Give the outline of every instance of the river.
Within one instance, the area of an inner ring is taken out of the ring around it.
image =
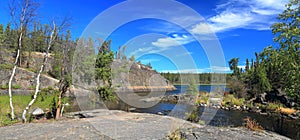
[[[255,120],[262,126],[267,130],[272,131],[291,138],[294,139],[300,139],[300,120],[292,120],[275,115],[269,116],[271,115],[261,115],[257,113],[250,112],[234,111],[227,111],[219,109],[220,110],[217,110],[212,119],[209,123],[208,125],[217,126],[234,126],[236,127],[245,125],[242,123],[244,123],[243,119],[248,116]],[[184,105],[179,105],[164,103],[160,103],[150,108],[142,108],[135,110],[138,112],[152,113],[156,114],[159,112],[168,112],[173,111],[176,105],[176,110],[185,110],[183,109],[187,107]],[[218,88],[225,88],[225,86],[217,86],[203,85],[199,85],[199,90],[209,92]],[[166,93],[167,94],[179,94],[184,93],[188,86],[184,86],[176,85],[177,90]],[[199,107],[199,115],[201,116],[203,112],[204,108],[205,107],[201,107],[200,109]]]
[[[219,109],[215,109],[213,115],[209,116],[211,119],[208,124],[214,126],[232,126],[236,127],[243,126],[244,121],[243,119],[248,116],[255,120],[268,131],[272,131],[291,138],[300,140],[300,120],[291,120],[287,118],[284,118],[278,115],[261,115],[257,113],[237,111],[227,111]],[[188,109],[192,108],[191,106],[180,104],[161,103],[157,103],[157,104],[151,107],[145,108],[135,108],[134,112],[158,114],[158,113],[176,117],[181,118],[185,115]],[[221,89],[225,89],[226,91],[226,86],[208,85],[199,85],[199,91],[204,91],[208,92]],[[166,95],[179,94],[185,93],[187,86],[185,85],[175,85],[177,90],[164,93]],[[128,110],[128,105],[121,102],[117,105],[114,103],[106,104],[107,108],[114,109]],[[200,117],[204,114],[210,114],[207,112],[208,108],[200,107],[198,112]],[[88,105],[80,105],[85,106],[90,106],[90,101],[86,100],[82,102]],[[71,111],[76,111],[80,108],[73,108]],[[128,99],[133,94],[129,94]],[[96,108],[93,107],[89,109]],[[90,107],[86,108],[87,109]]]

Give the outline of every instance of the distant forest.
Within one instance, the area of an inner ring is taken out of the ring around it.
[[[230,81],[231,75],[231,74],[213,73],[201,73],[197,74],[193,73],[171,73],[167,72],[169,73],[159,73],[163,76],[172,84],[189,84],[188,82],[189,80],[187,79],[192,77],[195,78],[195,79],[198,84],[213,84],[211,83],[218,84],[224,84],[227,82],[225,81]]]

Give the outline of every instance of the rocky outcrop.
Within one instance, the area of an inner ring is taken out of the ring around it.
[[[182,129],[176,133],[181,136],[179,137],[182,139],[192,140],[196,139],[215,140],[230,140],[234,139],[239,140],[239,139],[258,140],[288,140],[289,138],[282,136],[272,132],[260,131],[262,132],[256,131],[251,131],[245,128],[241,127],[237,128],[223,127],[217,127],[207,126],[203,127],[193,128]]]
[[[114,60],[113,65],[112,63],[113,79],[113,85],[118,88],[117,89],[118,92],[141,92],[162,91],[169,91],[177,89],[172,85],[171,85],[169,81],[160,75],[157,71],[153,70],[150,66],[147,66],[130,61],[124,60]]]
[[[6,127],[0,127],[0,131],[1,139],[67,139],[120,139],[124,140],[139,139],[168,139],[169,134],[180,128],[179,135],[184,139],[192,140],[195,139],[212,139],[216,140],[246,139],[258,139],[265,140],[290,139],[272,132],[262,131],[261,132],[255,131],[251,131],[245,128],[237,127],[239,128],[218,127],[208,126],[196,124],[179,119],[167,116],[163,116],[143,113],[128,113],[123,111],[100,109],[99,110],[83,111],[70,114],[66,116],[73,119],[66,119],[58,121],[52,121],[41,123],[20,124]]]
[[[20,89],[28,89],[34,87],[36,84],[36,73],[30,71],[23,68],[17,68],[16,73],[13,80],[13,85],[19,85],[20,87]],[[60,81],[46,75],[41,75],[41,80],[40,78],[41,84],[41,88],[45,88],[50,86],[55,87],[55,85]],[[0,75],[2,75],[0,80],[1,85],[7,85],[8,81],[11,71],[6,69],[0,69]]]

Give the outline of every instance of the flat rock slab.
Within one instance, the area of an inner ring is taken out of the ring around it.
[[[80,115],[86,118],[78,118],[56,121],[41,123],[36,123],[22,124],[4,127],[0,127],[0,139],[32,139],[30,140],[39,139],[70,139],[74,140],[81,139],[130,139],[148,140],[159,139],[167,139],[167,135],[179,128],[182,130],[181,134],[187,138],[185,139],[288,139],[288,138],[269,132],[255,132],[242,128],[224,128],[198,125],[179,119],[171,117],[142,113],[129,113],[121,111],[113,110],[99,109],[101,110],[84,111],[68,114],[69,117]]]

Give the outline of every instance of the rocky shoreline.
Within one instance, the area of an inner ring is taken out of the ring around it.
[[[157,92],[173,91],[177,89],[172,85],[168,85],[166,86],[128,86],[117,88],[116,92],[129,92],[142,93]]]
[[[253,112],[257,113],[261,115],[272,115],[277,114],[282,116],[283,117],[296,120],[299,119],[300,119],[300,111],[295,111],[291,113],[286,113],[282,111],[278,110],[268,110],[264,108],[257,106],[252,106],[250,107],[246,105],[240,105],[242,106],[234,105],[227,105],[229,104],[223,105],[221,103],[222,99],[220,98],[212,98],[209,100],[214,100],[215,103],[205,104],[207,103],[201,103],[197,104],[198,107],[207,107],[225,110],[229,111],[232,110],[244,111],[249,112]],[[185,94],[173,94],[175,95],[171,95],[162,97],[155,97],[144,99],[142,100],[145,102],[150,102],[159,101],[165,103],[169,103],[178,104],[176,103],[182,104],[186,104],[195,105],[194,102],[195,102],[195,98],[196,97]]]
[[[131,113],[115,110],[97,109],[99,110],[82,111],[69,114],[65,116],[65,119],[56,121],[47,121],[38,123],[20,124],[4,127],[0,127],[0,134],[2,139],[75,139],[149,139],[169,139],[171,135],[170,134],[176,133],[182,137],[180,138],[191,139],[258,139],[276,139],[290,139],[272,132],[264,131],[252,131],[242,127],[233,128],[227,127],[216,127],[196,124],[179,119],[170,117],[144,113]]]

